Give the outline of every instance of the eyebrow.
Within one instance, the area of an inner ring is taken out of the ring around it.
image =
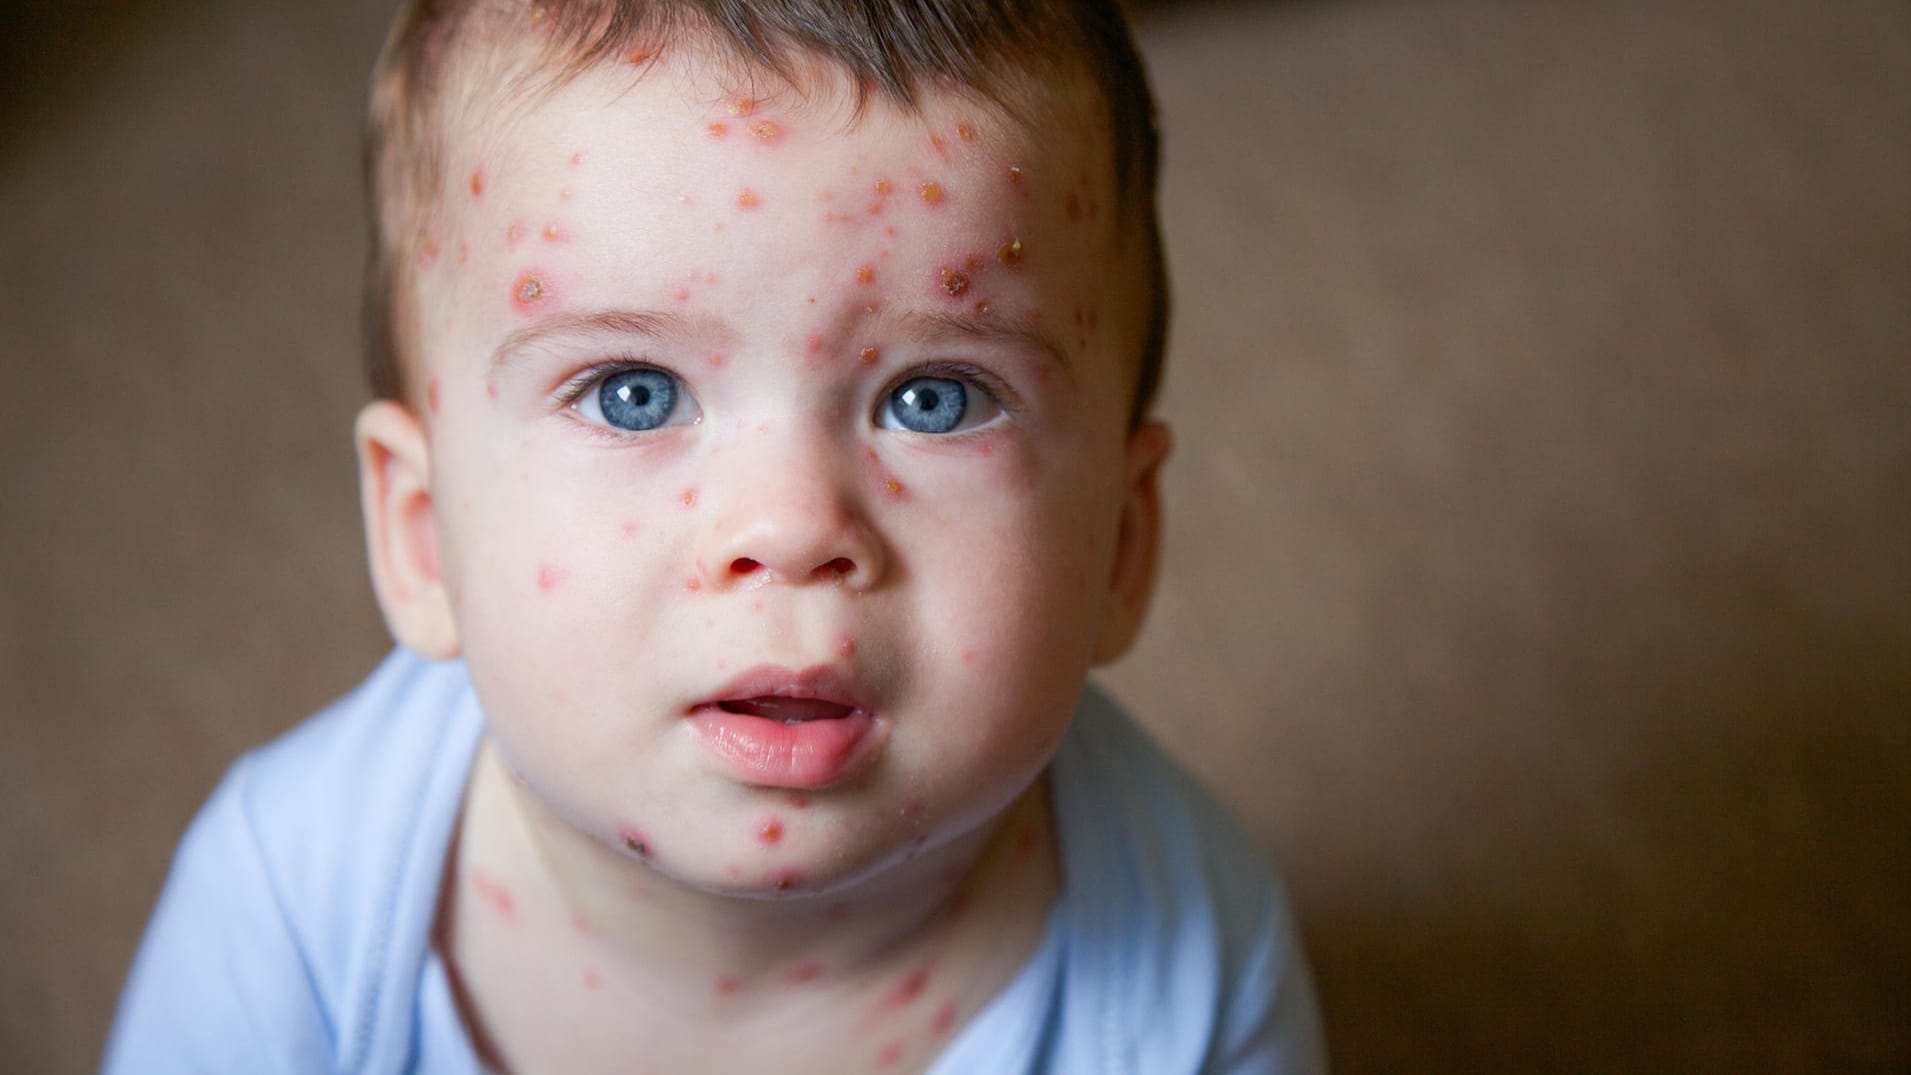
[[[493,353],[490,365],[491,372],[496,373],[536,345],[548,339],[569,336],[601,334],[607,335],[663,337],[683,335],[691,324],[683,317],[661,312],[612,309],[555,315],[515,330],[502,341]]]
[[[964,315],[933,311],[912,310],[904,313],[897,320],[900,327],[920,338],[932,339],[944,336],[959,336],[1033,349],[1053,359],[1067,378],[1074,380],[1074,368],[1068,352],[1048,336],[1034,330]]]

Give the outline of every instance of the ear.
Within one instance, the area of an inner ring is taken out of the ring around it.
[[[459,649],[454,618],[440,569],[431,478],[430,442],[411,409],[391,400],[377,400],[360,410],[354,429],[369,561],[375,593],[388,626],[400,644],[427,658],[444,659],[456,656]]]
[[[1169,428],[1158,421],[1145,421],[1130,434],[1126,452],[1123,502],[1116,541],[1115,555],[1101,627],[1093,653],[1093,663],[1102,665],[1119,657],[1131,646],[1147,611],[1155,576],[1160,525],[1160,508],[1157,477],[1173,445]]]

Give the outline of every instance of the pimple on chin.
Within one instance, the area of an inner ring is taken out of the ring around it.
[[[779,843],[784,833],[784,826],[780,819],[772,817],[761,822],[757,829],[756,836],[757,840],[766,846],[772,846]]]

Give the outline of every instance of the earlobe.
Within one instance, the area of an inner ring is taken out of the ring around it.
[[[444,659],[456,656],[459,648],[453,615],[440,567],[431,481],[430,444],[415,415],[401,403],[378,399],[361,410],[354,427],[369,561],[375,593],[387,624],[399,643],[427,658]]]
[[[1123,498],[1114,559],[1101,626],[1092,657],[1095,664],[1111,662],[1126,652],[1139,632],[1152,592],[1157,562],[1160,521],[1158,474],[1172,448],[1172,437],[1167,426],[1157,421],[1146,421],[1129,435],[1126,457]]]

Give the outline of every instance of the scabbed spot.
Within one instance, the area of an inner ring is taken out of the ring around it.
[[[648,858],[651,852],[647,841],[642,834],[632,830],[624,830],[619,834],[626,848],[632,853],[642,858]]]
[[[540,275],[528,272],[518,277],[512,288],[512,301],[521,309],[527,309],[544,301],[549,297],[549,287]]]
[[[970,285],[970,279],[967,274],[957,269],[946,267],[940,270],[941,287],[950,297],[959,297],[967,291]]]
[[[946,192],[940,184],[934,181],[928,181],[921,184],[918,189],[918,193],[922,201],[932,206],[940,204],[945,200]]]
[[[872,346],[862,348],[859,354],[859,361],[865,365],[874,365],[878,360],[880,356],[878,348]]]
[[[741,209],[752,209],[760,205],[760,199],[754,191],[745,187],[738,195],[737,204]]]
[[[1006,267],[1015,268],[1021,264],[1023,257],[1022,245],[1019,238],[1012,238],[998,249],[996,256],[998,261]]]

